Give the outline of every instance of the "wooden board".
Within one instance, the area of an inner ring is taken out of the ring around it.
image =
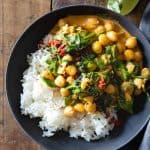
[[[100,6],[104,6],[106,1],[107,0],[23,0],[25,1],[19,0],[0,0],[0,150],[27,150],[25,149],[34,150],[42,150],[43,148],[39,145],[26,136],[14,119],[10,112],[7,102],[5,87],[5,74],[8,57],[10,54],[12,45],[13,45],[16,39],[22,32],[27,25],[28,25],[39,16],[43,15],[44,13],[48,12],[52,9],[57,9],[61,7],[70,5],[75,4],[90,4]],[[145,7],[149,0],[142,0],[138,5],[134,11],[127,16],[130,20],[131,20],[137,25],[138,25]]]
[[[25,135],[16,122],[13,117],[8,106],[7,101],[5,94],[6,94],[4,82],[5,80],[5,74],[8,57],[10,53],[11,49],[12,46],[17,38],[23,31],[27,25],[28,25],[34,20],[45,13],[50,11],[50,5],[51,5],[49,0],[24,0],[26,1],[18,0],[0,0],[0,77],[1,75],[0,82],[0,150],[27,150],[25,149],[33,150],[37,150],[42,148]]]

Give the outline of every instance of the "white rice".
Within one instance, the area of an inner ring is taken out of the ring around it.
[[[47,137],[54,135],[56,131],[63,130],[68,131],[71,137],[77,138],[80,137],[84,138],[87,141],[98,139],[110,134],[108,133],[113,129],[114,125],[115,124],[110,124],[109,122],[112,117],[117,118],[115,111],[111,109],[109,110],[111,115],[107,118],[105,114],[104,113],[86,114],[79,114],[74,118],[70,118],[65,116],[63,112],[64,102],[57,88],[50,88],[42,82],[40,78],[40,74],[43,70],[47,68],[47,64],[45,63],[46,59],[50,56],[50,53],[43,49],[38,50],[29,56],[28,57],[29,68],[24,72],[23,77],[22,84],[23,88],[23,92],[21,95],[21,106],[22,114],[27,115],[29,115],[31,118],[36,117],[40,117],[41,121],[39,122],[39,126],[42,128],[43,132],[43,136],[49,136]]]

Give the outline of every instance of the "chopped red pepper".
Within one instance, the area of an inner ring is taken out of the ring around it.
[[[66,53],[65,49],[59,49],[59,55],[63,57]]]
[[[60,56],[64,56],[66,53],[65,46],[68,44],[65,43],[61,44],[58,48],[58,52]]]
[[[56,46],[57,48],[61,45],[61,41],[59,40],[51,40],[48,42],[48,46]]]
[[[99,89],[103,89],[106,84],[105,80],[104,79],[100,79],[102,80],[99,80],[98,85]]]

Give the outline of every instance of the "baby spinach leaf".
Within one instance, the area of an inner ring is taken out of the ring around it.
[[[55,76],[59,75],[57,74],[58,62],[57,60],[56,60],[47,59],[46,62],[49,66],[48,65],[48,69],[52,72],[52,74]]]
[[[87,46],[91,44],[91,42],[95,39],[95,35],[96,34],[92,33],[85,32],[85,34],[78,32],[80,33],[76,32],[78,33],[70,34],[65,35],[64,41],[67,42],[68,45],[65,47],[66,51],[69,52],[74,51],[72,50],[78,51],[82,50],[82,49],[87,47]]]
[[[115,71],[119,73],[119,77],[124,81],[128,80],[130,78],[130,74],[128,73],[127,69],[123,63],[117,60],[113,63],[113,66],[115,70]]]
[[[110,46],[106,46],[105,49],[105,53],[107,54],[111,54],[112,60],[113,61],[115,61],[117,58],[117,50],[116,45],[108,45]]]
[[[130,101],[120,100],[119,103],[120,108],[129,113],[133,113],[133,100]]]
[[[53,82],[55,81],[52,81],[43,77],[41,77],[42,81],[44,81],[48,86],[52,87],[56,87],[55,83]]]

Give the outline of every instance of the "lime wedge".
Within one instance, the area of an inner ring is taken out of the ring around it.
[[[107,3],[107,8],[112,10],[123,15],[126,15],[132,11],[138,3],[140,1],[138,0],[108,0]]]
[[[123,15],[126,15],[130,13],[136,6],[138,4],[139,0],[122,0],[121,3],[121,9],[120,13]]]

